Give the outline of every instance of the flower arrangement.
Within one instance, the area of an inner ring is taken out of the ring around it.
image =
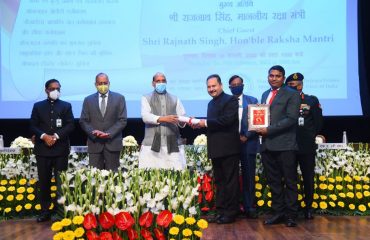
[[[136,140],[133,136],[127,136],[123,138],[122,141],[123,146],[127,147],[128,146],[138,146],[138,144]]]
[[[34,146],[34,145],[30,139],[19,136],[19,138],[18,136],[15,140],[14,139],[11,143],[10,147],[13,148],[33,148]]]
[[[207,138],[205,134],[202,134],[198,136],[194,139],[193,145],[197,146],[201,145],[202,146],[207,146]]]

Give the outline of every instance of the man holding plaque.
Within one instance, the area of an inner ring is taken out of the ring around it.
[[[242,174],[242,191],[244,212],[247,218],[257,218],[256,210],[255,205],[255,180],[256,160],[256,156],[258,145],[258,136],[255,131],[248,131],[248,105],[253,104],[257,104],[258,100],[254,97],[243,94],[243,87],[244,89],[243,79],[237,75],[233,75],[229,80],[229,87],[231,92],[234,96],[238,98],[239,104],[239,127],[241,150],[241,154],[240,158]]]
[[[275,214],[271,217],[263,222],[267,225],[275,224],[285,221],[287,227],[296,227],[295,219],[297,215],[298,208],[297,169],[297,164],[295,155],[295,151],[298,149],[296,139],[296,130],[298,118],[300,101],[298,92],[293,90],[288,87],[283,86],[285,78],[285,69],[281,66],[277,65],[270,68],[268,72],[268,81],[271,88],[263,93],[261,99],[262,104],[268,104],[270,107],[270,125],[267,127],[262,127],[256,130],[262,137],[262,143],[260,148],[262,161],[267,180],[271,190],[272,196],[272,208]]]
[[[213,170],[215,182],[217,188],[216,195],[216,208],[217,214],[214,219],[209,219],[210,222],[214,221],[220,224],[226,224],[234,222],[236,217],[239,213],[239,186],[238,182],[239,170],[240,142],[238,127],[239,123],[238,118],[238,100],[233,96],[224,93],[220,75],[214,74],[207,77],[207,90],[209,94],[213,99],[208,103],[207,116],[207,120],[201,119],[197,127],[207,127],[207,142],[208,156],[212,161]]]
[[[314,190],[314,174],[316,150],[317,146],[315,142],[316,135],[320,132],[323,123],[322,110],[318,99],[314,96],[302,93],[304,76],[300,73],[294,73],[287,78],[285,83],[287,85],[300,93],[300,106],[298,122],[297,135],[298,151],[296,156],[302,173],[304,189],[304,201],[306,205],[304,212],[306,219],[313,219],[313,215],[312,206]]]
[[[175,96],[166,91],[167,81],[165,75],[159,72],[153,76],[152,85],[154,90],[148,94],[144,95],[141,100],[141,112],[142,118],[145,124],[145,135],[142,144],[139,156],[139,168],[155,168],[180,170],[186,168],[186,163],[184,149],[180,135],[179,127],[185,127],[186,123],[179,120],[180,117],[185,115],[185,110],[180,100]]]

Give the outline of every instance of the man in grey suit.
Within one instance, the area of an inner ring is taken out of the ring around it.
[[[298,150],[296,139],[296,128],[298,119],[300,103],[299,93],[283,85],[285,78],[285,71],[283,67],[277,65],[270,68],[268,74],[268,81],[271,88],[263,93],[261,99],[262,104],[270,104],[270,127],[258,129],[257,133],[263,136],[261,148],[260,147],[262,161],[268,183],[270,187],[272,195],[272,208],[275,213],[273,217],[263,222],[267,225],[276,224],[285,220],[286,226],[291,227],[296,227],[295,219],[297,215],[298,208],[297,169],[297,162],[295,156],[295,151]]]
[[[120,152],[122,149],[122,132],[127,124],[127,113],[125,99],[121,94],[110,91],[109,88],[110,83],[108,76],[104,73],[99,73],[95,79],[95,85],[98,92],[88,96],[84,99],[83,106],[80,118],[80,124],[82,129],[84,130],[88,137],[87,141],[89,157],[89,165],[101,169],[113,170],[116,171],[119,166],[119,160]]]

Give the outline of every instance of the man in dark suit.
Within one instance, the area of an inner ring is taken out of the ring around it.
[[[277,224],[285,219],[287,227],[296,227],[295,219],[297,215],[298,208],[297,169],[297,164],[294,152],[298,149],[296,139],[296,127],[298,118],[300,101],[298,92],[293,90],[288,87],[283,86],[285,78],[285,71],[283,67],[277,65],[270,68],[268,74],[268,81],[271,88],[263,93],[261,99],[262,104],[270,104],[270,126],[259,129],[256,132],[263,136],[261,148],[260,147],[262,161],[268,183],[270,187],[272,195],[272,208],[276,214],[271,218],[266,220],[263,224]]]
[[[68,169],[68,157],[70,150],[69,134],[74,130],[74,117],[72,112],[72,108],[70,103],[63,101],[59,99],[61,86],[58,80],[52,79],[45,82],[45,91],[47,95],[47,99],[39,102],[36,102],[33,107],[30,122],[30,129],[34,137],[35,144],[34,147],[34,153],[36,156],[36,160],[39,180],[38,185],[40,190],[39,193],[39,197],[41,205],[41,214],[37,217],[37,222],[43,222],[49,220],[51,215],[50,207],[52,202],[50,189],[53,170],[58,189],[59,191],[61,185],[59,173]]]
[[[255,181],[256,159],[256,155],[258,147],[258,140],[259,136],[253,131],[248,131],[248,104],[257,104],[258,100],[254,97],[243,94],[243,86],[244,88],[243,79],[239,76],[234,74],[229,80],[229,87],[233,95],[238,98],[239,104],[239,130],[240,134],[241,154],[240,158],[242,174],[242,191],[244,212],[247,218],[257,218],[256,210],[255,205]]]
[[[216,209],[218,214],[215,221],[220,224],[231,223],[235,221],[235,217],[239,212],[239,186],[238,182],[239,168],[240,144],[238,126],[238,100],[233,96],[224,93],[220,76],[214,73],[207,78],[207,89],[209,94],[213,99],[209,102],[207,112],[207,120],[200,120],[199,127],[207,127],[207,142],[208,156],[212,161],[215,183],[217,188],[216,195]]]
[[[127,113],[125,99],[121,94],[109,91],[109,86],[110,84],[108,76],[104,73],[99,73],[95,79],[95,85],[98,92],[88,96],[84,100],[80,120],[81,129],[82,128],[88,136],[87,145],[88,143],[89,165],[100,169],[104,169],[116,171],[119,166],[119,159],[122,148],[122,132],[127,123]]]
[[[286,85],[296,90],[300,93],[300,106],[298,124],[297,135],[298,151],[296,156],[302,173],[304,189],[304,201],[306,205],[304,212],[306,219],[313,219],[313,215],[312,206],[314,190],[314,179],[315,171],[314,173],[316,150],[317,146],[315,142],[316,135],[320,132],[323,124],[322,110],[318,99],[314,96],[302,93],[304,76],[300,73],[293,73],[286,80]]]

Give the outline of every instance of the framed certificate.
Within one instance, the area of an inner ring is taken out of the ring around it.
[[[268,104],[249,104],[248,107],[248,130],[255,130],[261,128],[268,127],[270,123],[270,105]]]

